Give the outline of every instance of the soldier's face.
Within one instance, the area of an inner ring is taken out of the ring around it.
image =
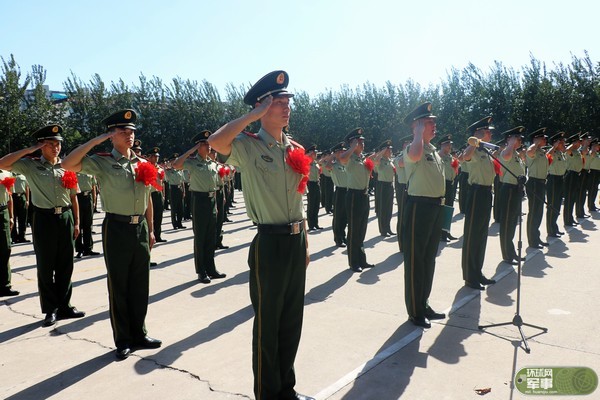
[[[131,129],[127,128],[115,128],[116,134],[112,136],[113,146],[125,146],[131,148],[133,144],[135,137],[135,131]]]
[[[210,152],[210,148],[211,149],[208,143],[209,142],[203,142],[202,146],[201,144],[197,151],[198,155],[202,158],[206,158]]]
[[[62,142],[58,140],[52,139],[48,139],[44,140],[44,146],[41,148],[42,150],[43,157],[49,160],[50,159],[57,158],[60,153],[62,146]]]
[[[291,111],[290,106],[290,99],[287,97],[275,97],[272,102],[272,103],[267,112],[263,117],[282,127],[289,125],[289,120]]]

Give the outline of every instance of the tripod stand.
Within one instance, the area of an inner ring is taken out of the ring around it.
[[[526,353],[530,354],[530,349],[528,345],[527,339],[524,334],[522,327],[526,326],[538,329],[544,332],[547,332],[547,328],[534,325],[523,322],[520,312],[521,286],[522,248],[522,200],[519,201],[518,222],[517,267],[517,288],[516,311],[512,321],[486,325],[479,325],[477,329],[482,330],[493,327],[513,325],[516,326],[520,334],[524,347]],[[482,149],[493,159],[499,162],[502,167],[510,174],[517,179],[518,185],[518,193],[521,194],[523,190],[526,179],[524,176],[518,176],[509,169],[485,147],[479,147]]]

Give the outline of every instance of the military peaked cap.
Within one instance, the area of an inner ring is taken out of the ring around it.
[[[62,141],[63,139],[62,135],[63,129],[61,125],[55,124],[51,124],[53,125],[48,125],[34,132],[33,135],[37,141],[41,141],[46,139],[50,139]]]
[[[474,134],[476,131],[485,129],[494,130],[495,128],[492,124],[493,119],[491,116],[487,116],[472,124],[467,128],[467,132],[470,134]]]
[[[543,137],[548,138],[548,137],[545,132],[546,132],[547,128],[545,127],[544,127],[536,130],[531,133],[530,133],[528,137],[530,141],[538,137]]]
[[[355,139],[365,139],[363,135],[363,129],[361,128],[355,128],[355,129],[348,133],[345,138],[345,141],[348,143]]]
[[[502,133],[502,134],[506,140],[507,139],[512,136],[518,136],[522,138],[523,138],[523,133],[526,129],[522,126],[518,126],[513,128],[512,128]]]
[[[107,130],[117,127],[124,128],[128,128],[134,130],[136,130],[135,122],[137,121],[137,115],[135,111],[131,109],[126,109],[118,111],[103,119],[102,122],[106,126]]]
[[[206,142],[209,137],[212,133],[210,130],[203,130],[197,134],[192,138],[192,142],[195,144],[199,143],[200,142]]]
[[[289,75],[284,70],[278,70],[269,73],[264,76],[249,89],[243,100],[245,104],[253,106],[258,102],[260,102],[265,98],[271,95],[275,97],[279,96],[286,97],[293,97],[294,95],[286,90],[289,83]]]
[[[432,106],[430,102],[425,102],[417,107],[410,113],[404,118],[404,123],[409,126],[412,122],[422,118],[437,118],[432,113]]]

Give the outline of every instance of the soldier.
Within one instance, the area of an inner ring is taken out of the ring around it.
[[[599,138],[597,137],[592,140],[591,145],[591,150],[589,159],[590,171],[590,183],[588,191],[588,197],[587,202],[588,208],[590,212],[595,212],[600,210],[596,206],[596,201],[598,194],[598,188],[600,181],[600,145]]]
[[[184,207],[183,198],[184,194],[183,183],[183,176],[182,172],[177,170],[170,164],[165,171],[165,180],[170,188],[171,219],[172,225],[174,230],[181,229],[187,228],[181,224],[184,216]],[[170,160],[171,162],[179,157],[179,153],[174,153]]]
[[[492,124],[492,117],[488,116],[474,123],[467,128],[467,132],[471,136],[468,141],[468,145],[463,154],[464,163],[469,164],[469,197],[465,206],[466,212],[465,217],[461,263],[463,276],[466,286],[475,289],[484,290],[484,285],[494,284],[495,280],[486,278],[482,273],[485,257],[492,206],[492,187],[495,175],[494,162],[486,150],[480,148],[480,142],[490,142],[494,128]]]
[[[377,174],[377,179],[375,191],[376,195],[375,198],[378,203],[378,211],[377,215],[379,232],[381,236],[387,237],[395,234],[391,229],[390,225],[393,210],[394,190],[393,184],[394,180],[394,167],[391,159],[392,151],[392,144],[391,140],[385,140],[378,148],[373,160]]]
[[[12,289],[11,282],[11,271],[9,262],[11,253],[11,238],[10,233],[14,224],[13,203],[13,199],[10,192],[16,179],[7,171],[0,170],[0,297],[9,296],[15,296],[21,294],[17,291]]]
[[[346,150],[345,143],[341,142],[331,148],[331,155],[328,160],[325,168],[331,172],[332,181],[335,186],[333,206],[333,215],[332,228],[334,236],[334,241],[337,247],[346,247],[347,240],[346,238],[347,216],[345,202],[347,191],[347,177],[345,167],[338,161],[337,157]]]
[[[153,229],[153,211],[149,185],[156,185],[157,171],[150,163],[138,157],[131,149],[134,142],[136,113],[128,109],[116,112],[102,120],[107,132],[92,139],[72,151],[64,160],[64,167],[75,172],[82,172],[96,176],[103,193],[103,207],[106,212],[102,227],[104,258],[106,262],[111,324],[116,348],[116,357],[121,360],[128,358],[132,350],[139,348],[157,348],[161,346],[161,341],[147,336],[145,321],[148,305],[150,260],[150,251],[155,241]],[[107,140],[112,140],[113,150],[109,153],[85,156],[91,149]]]
[[[591,149],[590,147],[593,137],[587,132],[581,136],[582,138],[581,154],[583,159],[583,163],[580,176],[580,181],[577,193],[575,209],[577,218],[590,218],[590,215],[585,213],[584,206],[586,202],[588,188],[591,180],[590,165],[590,153]]]
[[[394,159],[394,165],[396,169],[396,198],[398,210],[397,215],[397,223],[396,227],[397,233],[397,239],[400,252],[403,252],[402,241],[404,207],[406,203],[407,195],[407,179],[404,164],[404,158],[403,154],[406,147],[411,143],[413,138],[412,134],[399,139],[399,145],[401,146],[401,150]]]
[[[454,207],[454,202],[456,195],[456,179],[458,167],[458,160],[451,154],[452,150],[452,134],[447,134],[440,138],[437,143],[439,148],[439,155],[442,161],[444,167],[445,183],[445,200],[444,204],[450,207]],[[449,231],[443,230],[442,231],[441,241],[446,242],[457,239]]]
[[[333,214],[334,190],[334,185],[333,180],[331,174],[331,170],[325,169],[327,168],[322,168],[321,179],[320,178],[321,186],[322,205],[327,214]],[[319,163],[324,166],[326,162],[320,160]]]
[[[526,152],[526,161],[528,176],[526,187],[528,203],[527,226],[527,234],[529,247],[541,249],[549,244],[541,239],[539,228],[542,222],[545,199],[545,188],[549,167],[549,161],[543,148],[547,143],[546,128],[540,128],[530,134],[529,137],[531,143]]]
[[[227,162],[242,167],[243,192],[248,213],[251,220],[257,222],[258,232],[251,245],[248,259],[250,267],[250,292],[255,315],[253,331],[253,356],[254,390],[256,399],[294,399],[313,400],[294,391],[296,379],[293,366],[301,333],[306,272],[309,261],[309,256],[302,198],[303,188],[301,184],[307,176],[309,163],[302,148],[297,148],[283,133],[283,128],[289,124],[290,109],[289,100],[293,95],[286,90],[289,79],[285,71],[275,71],[268,74],[251,87],[244,99],[245,103],[254,107],[249,113],[225,125],[209,138],[209,144],[221,154],[230,156]],[[238,134],[249,124],[260,119],[262,126],[257,134]]]
[[[445,180],[442,162],[431,141],[435,136],[436,130],[435,117],[432,113],[431,103],[427,102],[416,108],[404,118],[404,123],[412,129],[413,139],[404,152],[404,162],[408,183],[408,196],[404,214],[403,227],[403,242],[405,273],[405,302],[410,321],[417,326],[431,328],[430,320],[446,318],[445,314],[435,312],[429,305],[429,297],[432,289],[435,266],[435,259],[441,235],[442,223],[442,208],[445,191]]]
[[[493,215],[494,223],[499,223],[502,210],[503,206],[498,200],[501,186],[501,168],[500,164],[496,160],[495,165],[495,174],[493,186]],[[499,148],[493,152],[494,157],[499,157],[500,153],[506,148],[506,141],[503,137],[502,139],[494,143]]]
[[[308,192],[307,195],[307,220],[309,231],[320,229],[322,229],[318,223],[318,217],[321,194],[319,182],[320,172],[320,168],[317,162],[316,157],[317,152],[316,145],[312,145],[305,150],[306,155],[311,158],[309,177],[307,185]]]
[[[142,149],[141,147],[142,141],[138,139],[135,139],[132,147],[131,148],[131,149],[136,156],[141,157],[142,155]]]
[[[190,171],[186,169],[182,169],[183,181],[183,219],[188,221],[192,219],[192,203],[193,193],[190,192],[190,179],[191,181]],[[193,154],[192,157],[196,157]]]
[[[519,126],[502,133],[506,139],[507,145],[500,155],[503,165],[501,179],[502,184],[500,189],[499,200],[503,207],[500,217],[500,230],[499,235],[503,261],[513,265],[517,265],[519,257],[515,249],[513,241],[521,210],[522,190],[521,186],[524,182],[525,172],[525,165],[518,151],[522,143],[524,127]],[[525,261],[525,257],[521,257],[521,261]]]
[[[469,183],[468,185],[469,177],[469,171],[468,169],[470,165],[469,163],[462,163],[460,167],[460,172],[458,176],[457,183],[459,188],[458,193],[459,213],[464,214],[466,213],[466,205],[468,197]],[[462,152],[466,149],[462,147],[459,151]]]
[[[583,159],[580,149],[582,142],[579,134],[575,134],[568,138],[569,145],[566,149],[567,166],[567,170],[564,177],[564,189],[563,220],[565,227],[571,226],[575,226],[578,224],[573,217],[573,212],[580,185],[580,177],[583,166]]]
[[[27,243],[31,241],[25,238],[27,225],[27,215],[30,202],[30,190],[25,176],[21,174],[17,174],[13,173],[12,175],[16,178],[12,192],[12,198],[14,221],[11,233],[13,243]]]
[[[80,222],[80,235],[76,238],[75,249],[77,253],[75,257],[79,259],[85,256],[95,256],[101,254],[93,250],[92,225],[93,225],[93,202],[94,178],[92,175],[77,173],[78,182],[80,191],[77,196],[79,206]]]
[[[554,135],[550,139],[550,143],[552,147],[548,152],[549,162],[549,166],[546,190],[547,205],[546,220],[547,235],[550,237],[560,237],[564,232],[560,231],[557,224],[557,220],[559,215],[563,197],[563,181],[567,167],[567,163],[565,153],[565,133],[561,131]]]
[[[366,268],[371,268],[375,265],[367,263],[366,256],[364,249],[364,241],[366,234],[370,207],[368,190],[369,188],[369,178],[374,166],[373,161],[363,155],[364,145],[364,138],[362,128],[356,128],[346,135],[345,139],[348,149],[339,155],[338,159],[341,164],[345,166],[348,180],[348,187],[345,204],[348,214],[348,232],[347,239],[349,268],[354,272],[361,272]]]
[[[192,197],[192,222],[194,234],[194,258],[195,270],[200,282],[206,284],[210,283],[212,279],[218,279],[226,277],[225,273],[221,273],[216,269],[214,257],[216,242],[216,229],[217,217],[216,194],[218,174],[217,163],[209,157],[210,147],[207,140],[212,133],[208,130],[203,130],[192,138],[194,146],[173,162],[174,169],[190,171],[190,189]],[[193,159],[187,158],[197,151],[198,158]]]
[[[48,327],[54,325],[58,319],[81,318],[86,314],[69,305],[72,292],[71,278],[73,271],[74,240],[79,235],[79,216],[77,198],[77,183],[76,176],[64,170],[59,156],[63,139],[61,126],[54,124],[43,127],[33,134],[38,143],[27,148],[11,153],[0,159],[0,169],[9,170],[25,175],[29,182],[34,210],[32,229],[37,266],[38,286],[42,311],[45,315],[43,326]],[[40,159],[23,158],[39,149],[43,152]]]
[[[154,232],[156,243],[167,242],[167,240],[162,238],[162,224],[164,208],[164,191],[162,190],[164,186],[165,170],[159,165],[160,155],[160,147],[154,147],[151,152],[147,160],[154,165],[158,172],[157,177],[157,187],[153,186],[151,188],[151,198],[152,196]]]
[[[230,168],[224,164],[218,162],[216,150],[211,148],[209,155],[212,161],[216,163],[218,172],[217,180],[216,201],[217,214],[216,229],[215,228],[216,233],[215,238],[216,242],[215,249],[219,250],[222,249],[227,249],[230,247],[223,245],[223,227],[226,217],[227,210],[228,182],[228,178],[230,175]]]

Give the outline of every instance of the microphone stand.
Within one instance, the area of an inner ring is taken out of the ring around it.
[[[513,325],[517,327],[523,342],[525,352],[529,354],[530,350],[528,343],[523,331],[522,327],[525,326],[541,330],[545,333],[549,330],[546,328],[530,324],[523,322],[520,312],[521,286],[521,274],[522,260],[521,256],[522,252],[522,198],[519,202],[518,233],[518,239],[517,252],[518,256],[517,271],[517,286],[516,313],[512,320],[512,321],[486,325],[479,325],[477,329],[482,330],[493,327]],[[523,194],[524,185],[526,182],[526,176],[518,176],[509,169],[485,147],[480,146],[491,158],[499,162],[502,167],[510,174],[517,179],[518,185],[519,195]]]

